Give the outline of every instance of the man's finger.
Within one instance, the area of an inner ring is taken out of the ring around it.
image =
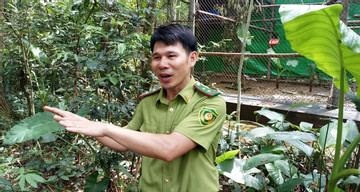
[[[59,124],[63,126],[64,127],[68,127],[66,128],[73,127],[74,127],[74,124],[70,121],[65,120],[61,120],[60,122],[59,120]]]
[[[60,116],[64,116],[68,113],[70,112],[62,110],[61,110],[57,108],[46,106],[42,109],[44,109],[46,111],[56,114]]]
[[[54,120],[59,122],[59,121],[63,118],[57,115],[55,115],[54,118]]]

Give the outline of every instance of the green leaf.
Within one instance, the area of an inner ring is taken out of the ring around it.
[[[20,175],[24,175],[24,168],[22,166],[19,170]]]
[[[263,154],[259,154],[252,157],[246,160],[246,161],[243,167],[244,170],[248,170],[257,166],[266,164],[274,161],[277,160],[283,159],[285,157],[281,154],[274,154],[267,153]]]
[[[123,55],[126,49],[126,45],[123,43],[119,43],[118,46],[118,53],[119,55]]]
[[[243,169],[246,160],[242,159],[234,158],[233,159],[229,159],[224,161],[217,165],[219,172],[223,174],[227,177],[233,180],[238,183],[255,188],[255,189],[260,190],[263,188],[262,183],[260,180],[253,176],[251,175],[261,173],[260,169],[253,168],[246,170]]]
[[[297,173],[297,168],[293,165],[291,163],[290,165],[288,160],[276,160],[275,162],[274,160],[274,165],[280,170],[281,170],[282,173],[291,178],[294,176],[298,176],[296,175]]]
[[[33,175],[36,175],[34,174],[27,174],[23,177],[25,177],[27,183],[29,183],[32,187],[37,188],[38,186],[37,187],[37,182],[34,180]]]
[[[69,180],[69,177],[65,176],[66,175],[61,175],[60,178],[67,181]]]
[[[42,140],[40,141],[43,143],[48,143],[53,142],[57,140],[58,136],[52,133],[46,133],[46,134],[41,136]]]
[[[117,78],[111,77],[109,77],[110,82],[114,85],[115,85],[119,82]]]
[[[281,185],[284,181],[285,180],[282,174],[280,169],[277,168],[274,164],[270,163],[266,164],[265,165],[266,169],[274,182],[278,185]]]
[[[99,182],[97,182],[97,178],[99,174],[98,171],[94,171],[93,173],[88,176],[85,182],[85,187],[84,192],[94,192],[105,191],[110,181],[110,179],[109,177],[105,177]]]
[[[17,143],[21,143],[28,140],[37,138],[38,137],[43,136],[49,133],[60,132],[66,129],[53,119],[54,114],[46,111],[44,112],[38,113],[30,117],[23,120],[18,124],[11,128],[9,132],[5,136],[3,144],[5,145],[9,145]],[[81,108],[76,114],[82,116],[87,115],[89,111],[85,108]]]
[[[355,104],[356,108],[356,110],[360,112],[360,99],[355,95],[351,92],[348,92],[347,94],[351,101]]]
[[[301,122],[299,126],[300,126],[301,130],[305,131],[309,131],[313,128],[313,124],[305,122]]]
[[[310,102],[298,102],[300,103],[296,103],[292,105],[291,106],[290,110],[296,107],[298,107],[304,105],[321,104],[322,103]]]
[[[335,120],[335,121],[323,126],[320,130],[319,143],[321,148],[324,149],[335,145],[336,144],[337,132],[337,120]],[[350,129],[350,125],[346,123],[343,124],[342,132],[342,136],[341,143],[342,143],[345,141],[346,137],[347,136]]]
[[[99,60],[89,59],[86,62],[86,66],[92,71],[102,71],[104,70],[104,66],[102,64]]]
[[[269,127],[261,127],[253,129],[249,132],[251,136],[256,137],[263,137],[267,135],[268,134],[276,133],[275,132],[275,130]]]
[[[10,181],[6,180],[7,179],[0,178],[0,189],[6,190],[10,191],[11,190],[11,186],[12,186]]]
[[[218,164],[224,161],[224,160],[231,159],[232,159],[238,154],[239,150],[232,150],[234,151],[229,151],[217,157],[216,158],[215,162],[217,163],[215,164]]]
[[[109,78],[110,77],[104,77],[102,78],[101,78],[97,80],[96,79],[95,85],[97,85],[105,80]]]
[[[37,174],[30,174],[33,180],[35,180],[37,182],[44,183],[46,180],[44,178]]]
[[[314,134],[310,133],[295,131],[288,132],[282,131],[284,132],[276,132],[268,135],[273,139],[286,141],[287,140],[293,140],[310,141],[316,141],[317,139]]]
[[[266,108],[261,108],[263,109],[254,112],[255,114],[259,114],[266,117],[271,120],[275,120],[281,122],[283,122],[285,118],[284,115],[276,112],[270,111],[270,110]]]
[[[341,183],[345,185],[353,184],[360,185],[360,177],[358,176],[354,176],[352,175],[350,176]]]
[[[59,178],[58,177],[57,175],[53,175],[49,177],[47,181],[49,181],[50,182],[55,180]]]
[[[261,146],[260,152],[263,153],[283,153],[287,151],[288,149],[286,147],[279,145],[271,145],[269,146]]]
[[[47,112],[42,112],[30,117],[23,120],[17,125],[14,126],[6,135],[4,139],[4,143],[2,144],[9,145],[17,143],[21,143],[28,140],[33,139],[51,132],[58,132],[64,130],[65,128],[63,127],[57,122],[53,119],[54,114]]]
[[[246,31],[246,24],[244,22],[240,22],[237,29],[237,36],[239,40],[243,43],[244,41],[244,35]],[[247,31],[247,36],[245,40],[247,45],[251,45],[253,37],[251,35],[249,31]]]
[[[45,53],[38,47],[37,47],[34,45],[28,42],[27,40],[23,39],[22,40],[24,43],[28,48],[31,52],[36,60],[40,63],[42,64],[44,62],[48,62],[49,60]]]
[[[339,15],[342,10],[342,6],[340,5],[325,6],[305,5],[281,5],[279,11],[284,27],[287,40],[289,41],[293,50],[306,57],[314,61],[319,69],[334,78],[334,83],[336,87],[340,88],[340,74],[341,64],[349,72],[353,75],[357,82],[360,82],[360,66],[358,62],[360,59],[360,36],[340,22]],[[345,91],[349,91],[348,84],[344,76],[345,86]],[[358,95],[360,95],[360,89],[358,89]]]
[[[19,185],[20,187],[24,192],[25,188],[25,177],[21,177],[20,180]]]
[[[301,184],[303,183],[305,179],[303,178],[293,178],[295,179],[288,180],[278,187],[278,192],[291,192],[296,186]]]
[[[359,130],[357,126],[355,121],[348,119],[346,123],[349,127],[349,129],[348,133],[346,137],[346,140],[351,143],[352,142],[353,142],[359,133]]]
[[[269,134],[268,137],[272,138],[270,139],[280,140],[284,141],[293,146],[304,152],[307,156],[311,156],[313,149],[312,147],[304,143],[304,141],[316,141],[317,139],[312,133],[308,133],[296,131],[291,131],[293,132],[277,132],[273,134]]]

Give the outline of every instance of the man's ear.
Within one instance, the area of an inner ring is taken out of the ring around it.
[[[192,51],[194,52],[191,52],[189,56],[189,60],[191,67],[193,67],[197,61],[198,57],[198,53],[196,51]]]

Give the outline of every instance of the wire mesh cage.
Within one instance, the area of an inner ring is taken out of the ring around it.
[[[195,11],[195,34],[198,40],[200,51],[200,59],[194,68],[194,76],[203,83],[213,88],[219,89],[225,94],[236,94],[238,90],[237,80],[239,71],[241,70],[242,96],[258,97],[306,102],[315,102],[326,103],[330,92],[331,82],[331,78],[316,67],[314,62],[298,54],[292,50],[290,45],[285,36],[283,26],[280,20],[279,10],[280,4],[323,4],[327,2],[322,0],[254,0],[255,7],[251,14],[251,19],[248,34],[244,39],[245,26],[249,5],[249,1],[239,0],[197,0]],[[357,1],[350,1],[348,21],[348,26],[359,34],[360,17],[360,3]],[[240,65],[241,47],[246,43],[245,60],[242,68],[240,70]],[[188,19],[188,15],[180,19],[172,18],[172,22],[180,22],[187,24]],[[356,90],[355,83],[352,89]]]

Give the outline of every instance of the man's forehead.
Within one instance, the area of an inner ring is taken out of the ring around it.
[[[160,41],[159,41],[155,43],[154,46],[153,54],[156,54],[160,52],[173,53],[184,51],[186,51],[185,50],[180,42],[177,42],[173,44],[165,44],[164,42]]]

